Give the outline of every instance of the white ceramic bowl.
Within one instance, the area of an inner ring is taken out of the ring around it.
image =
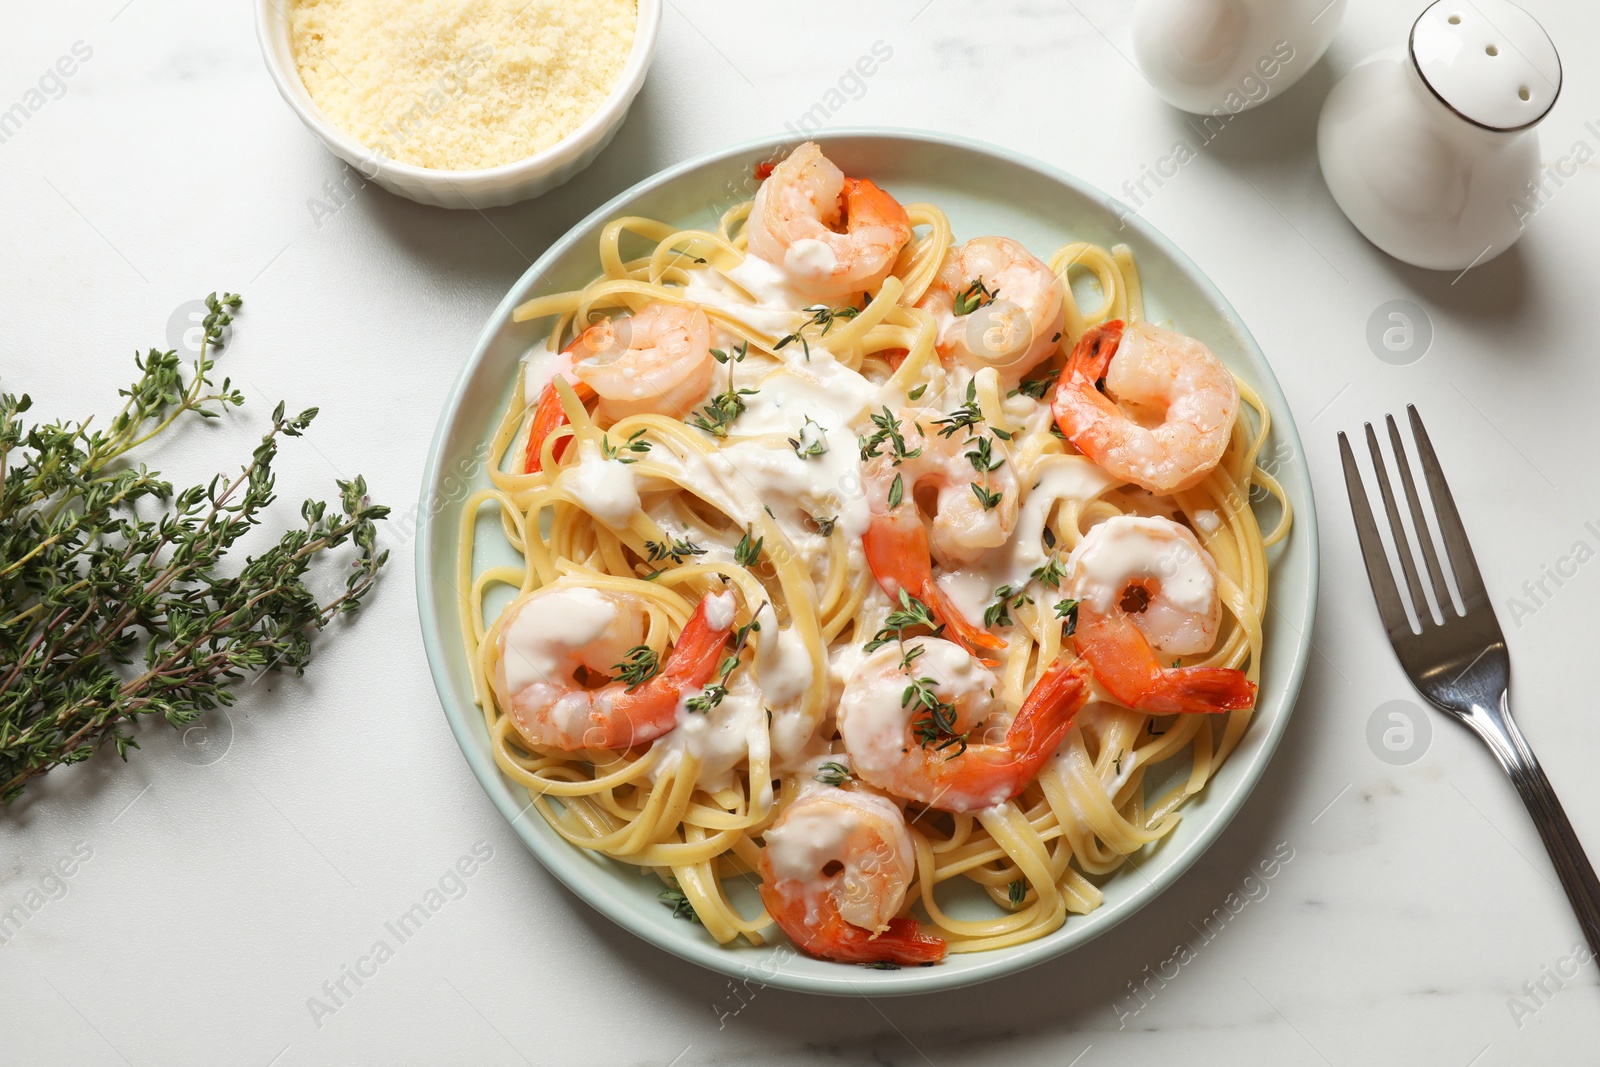
[[[330,120],[313,101],[300,78],[292,53],[291,4],[273,0],[256,0],[256,31],[265,62],[283,98],[301,119],[333,152],[370,181],[416,202],[450,208],[479,208],[505,205],[535,197],[569,180],[590,163],[615,135],[646,77],[653,57],[664,0],[638,0],[638,21],[631,53],[618,81],[599,108],[578,129],[552,147],[514,163],[478,170],[448,171],[421,167],[387,158],[364,146]]]

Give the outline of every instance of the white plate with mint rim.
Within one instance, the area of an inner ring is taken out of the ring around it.
[[[635,185],[599,208],[557,241],[512,287],[491,317],[445,402],[424,471],[416,565],[421,625],[429,662],[444,710],[467,761],[493,802],[538,859],[580,898],[635,935],[679,957],[735,977],[794,990],[830,994],[894,995],[957,988],[1021,971],[1085,944],[1128,918],[1167,888],[1218,838],[1258,781],[1288,722],[1307,664],[1317,595],[1318,539],[1309,474],[1289,407],[1264,355],[1215,285],[1166,238],[1110,197],[1053,167],[997,147],[941,134],[858,128],[818,137],[825,153],[848,174],[871,178],[902,202],[929,201],[946,211],[958,241],[985,234],[1009,235],[1041,255],[1076,240],[1131,246],[1140,269],[1147,317],[1201,339],[1261,395],[1272,417],[1272,435],[1264,448],[1295,512],[1295,526],[1285,542],[1268,551],[1273,611],[1267,620],[1257,713],[1241,742],[1201,793],[1186,802],[1179,827],[1139,855],[1140,878],[1125,870],[1099,881],[1106,902],[1088,916],[1071,915],[1055,933],[1011,948],[951,956],[936,966],[882,971],[811,959],[778,936],[769,946],[719,945],[697,924],[679,921],[656,899],[661,886],[625,865],[571,846],[528,807],[528,795],[499,772],[480,710],[474,703],[466,650],[457,629],[454,581],[462,502],[474,487],[489,484],[479,458],[510,398],[520,361],[544,339],[550,320],[514,324],[512,309],[534,296],[581,288],[599,274],[598,235],[605,223],[621,215],[642,215],[692,228],[713,229],[723,209],[753,194],[753,167],[793,145],[775,138],[749,142],[682,162]],[[977,897],[948,904],[957,915],[975,917],[993,905]],[[473,570],[520,561],[507,545],[502,559],[481,550]],[[759,899],[739,885],[729,893],[747,915],[759,911]],[[480,518],[486,531],[498,522],[487,509]],[[1146,785],[1152,796],[1167,783],[1154,779]]]

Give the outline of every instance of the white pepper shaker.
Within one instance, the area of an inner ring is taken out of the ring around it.
[[[1536,189],[1541,170],[1537,126],[1559,96],[1563,72],[1555,47],[1536,19],[1509,0],[1438,0],[1419,15],[1406,46],[1377,53],[1353,68],[1330,92],[1319,119],[1318,150],[1324,179],[1343,212],[1368,239],[1395,258],[1425,268],[1461,271],[1490,260],[1518,240],[1526,224],[1529,189]]]
[[[1256,106],[1288,89],[1318,61],[1335,34],[1347,0],[1139,0],[1135,7],[1132,26],[1134,51],[1139,67],[1156,92],[1172,106],[1200,115],[1230,115]]]

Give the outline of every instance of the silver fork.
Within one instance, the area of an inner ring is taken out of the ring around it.
[[[1546,776],[1513,719],[1508,700],[1510,665],[1506,643],[1485,589],[1458,511],[1416,407],[1407,405],[1409,421],[1451,571],[1465,610],[1456,612],[1395,418],[1386,416],[1388,434],[1412,524],[1442,622],[1436,622],[1427,600],[1373,425],[1364,428],[1388,525],[1419,629],[1412,628],[1347,438],[1342,431],[1338,436],[1347,489],[1368,575],[1379,612],[1402,668],[1418,692],[1434,706],[1470,727],[1490,748],[1513,783],[1533,819],[1591,948],[1600,955],[1600,884]]]

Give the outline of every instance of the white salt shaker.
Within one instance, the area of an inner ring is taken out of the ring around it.
[[[1424,268],[1463,270],[1491,259],[1515,242],[1524,228],[1530,191],[1537,189],[1541,168],[1536,124],[1545,117],[1559,94],[1562,78],[1560,56],[1535,18],[1508,0],[1440,0],[1426,9],[1414,24],[1407,47],[1379,52],[1353,68],[1330,92],[1319,119],[1318,148],[1324,180],[1344,213],[1369,240],[1394,257]]]
[[[1260,104],[1296,83],[1322,56],[1343,17],[1345,0],[1138,0],[1133,17],[1133,49],[1141,71],[1159,95],[1176,108],[1202,115],[1233,114]]]

